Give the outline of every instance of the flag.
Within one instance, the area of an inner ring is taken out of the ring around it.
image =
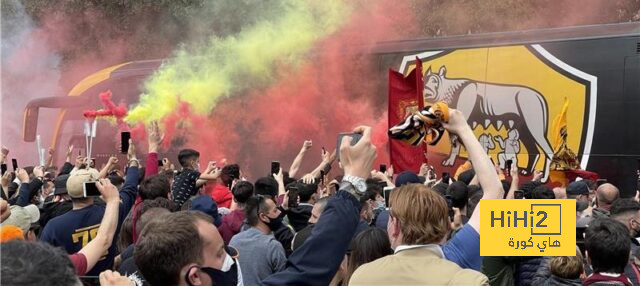
[[[421,110],[424,106],[423,97],[423,85],[422,62],[416,57],[416,68],[409,73],[406,77],[401,73],[389,69],[388,118],[388,124],[389,128],[394,126],[405,120],[406,116],[413,112]],[[423,143],[416,147],[398,140],[390,140],[390,159],[395,171],[400,172],[408,170],[418,172],[421,164],[427,161],[424,154],[426,150]]]
[[[554,138],[553,145],[553,149],[555,153],[560,150],[562,143],[566,144],[567,134],[568,136],[567,129],[567,111],[569,106],[569,102],[567,98],[565,98],[564,104],[560,114],[555,117],[553,123],[553,133],[556,137]]]

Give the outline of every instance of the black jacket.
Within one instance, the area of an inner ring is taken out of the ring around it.
[[[308,221],[311,216],[311,212],[314,206],[307,204],[302,204],[301,204],[294,208],[292,208],[287,211],[287,215],[289,222],[296,232],[298,232],[308,226]]]

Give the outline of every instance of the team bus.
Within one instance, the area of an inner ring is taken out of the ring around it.
[[[640,23],[627,23],[430,38],[378,43],[372,53],[377,58],[379,70],[372,71],[374,80],[385,81],[388,68],[408,74],[414,67],[418,56],[423,64],[424,102],[444,101],[463,112],[486,151],[495,163],[504,166],[508,161],[517,165],[522,174],[531,175],[535,169],[548,173],[557,135],[552,124],[567,102],[567,146],[576,153],[582,169],[593,171],[620,187],[624,195],[629,196],[636,192],[637,182],[636,170],[640,169]],[[71,89],[67,95],[32,100],[24,111],[23,140],[29,142],[34,141],[37,133],[38,112],[39,108],[56,108],[60,110],[55,125],[51,146],[58,150],[70,143],[76,146],[84,146],[82,110],[100,105],[98,93],[111,89],[116,103],[123,102],[129,105],[136,103],[141,92],[141,83],[161,65],[162,60],[129,62],[106,68],[88,76]],[[429,147],[429,163],[451,171],[465,161],[466,151],[458,145],[453,145],[446,135],[437,145]],[[109,133],[110,128],[101,128],[93,150],[112,150],[120,136]],[[386,89],[382,88],[378,96],[386,98]],[[108,155],[99,153],[94,156],[100,160]]]

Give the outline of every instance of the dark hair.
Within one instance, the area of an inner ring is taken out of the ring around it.
[[[348,256],[348,267],[343,284],[348,284],[350,278],[357,268],[366,263],[372,262],[377,259],[388,255],[393,254],[388,236],[386,232],[376,227],[370,227],[357,235],[351,242],[351,251]]]
[[[461,181],[468,185],[469,185],[475,176],[476,175],[474,170],[472,169],[468,170],[467,170],[459,174],[458,179],[458,181]]]
[[[229,164],[231,165],[226,165],[222,168],[221,173],[221,179],[226,186],[230,186],[234,179],[239,179],[240,177],[240,169],[238,164]]]
[[[367,186],[366,191],[369,192],[375,193],[375,194],[383,196],[383,187],[379,184],[367,184]],[[374,198],[375,200],[375,195]]]
[[[289,185],[289,184],[294,182],[298,180],[295,178],[290,177],[290,176],[289,172],[283,171],[283,182],[285,186]]]
[[[448,184],[442,183],[442,182],[433,186],[431,189],[439,194],[444,196],[446,193],[447,187],[448,189]]]
[[[273,198],[276,198],[278,194],[278,184],[276,180],[272,177],[261,177],[256,181],[254,187],[256,196],[257,195],[265,195],[269,196]]]
[[[310,184],[300,183],[299,186],[299,198],[301,203],[308,203],[312,196],[316,193],[318,186],[317,184]]]
[[[249,198],[253,195],[254,191],[254,187],[253,186],[250,182],[246,181],[240,181],[235,185],[231,191],[232,191],[233,196],[237,203],[241,204],[245,204]]]
[[[154,208],[163,208],[168,210],[172,213],[175,209],[175,205],[174,202],[165,197],[159,197],[152,200],[144,200],[140,206],[136,209],[137,211],[136,217],[138,218],[145,212],[149,209]]]
[[[113,185],[117,187],[119,187],[123,185],[125,181],[124,178],[121,177],[117,175],[109,175],[108,178]]]
[[[468,199],[468,188],[466,184],[460,181],[458,181],[449,185],[447,189],[446,194],[450,196],[452,201],[452,206],[456,208],[463,209],[467,205]]]
[[[144,200],[151,200],[162,197],[167,198],[169,193],[171,189],[168,178],[163,175],[155,175],[148,178],[144,179],[140,185],[139,190],[140,197]]]
[[[180,274],[182,267],[191,263],[202,264],[203,241],[196,224],[199,219],[211,223],[211,218],[201,213],[189,211],[180,211],[180,212],[164,214],[150,221],[143,230],[135,246],[134,253],[135,264],[150,285],[178,285],[181,278]]]
[[[38,242],[30,242],[22,240],[14,240],[0,244],[0,251],[2,255],[0,259],[2,266],[2,274],[0,278],[0,284],[5,285],[77,285],[79,281],[75,273],[75,269],[67,254],[60,249],[44,243]]]
[[[153,208],[148,208],[143,211],[142,210],[138,216],[138,218],[136,224],[136,233],[139,234],[143,231],[145,226],[152,220],[155,218],[167,213],[170,213],[170,210],[167,209],[162,207],[151,207]]]
[[[581,181],[587,184],[587,186],[590,191],[594,191],[596,190],[598,186],[596,182],[594,180],[586,179]]]
[[[479,203],[483,196],[483,191],[482,189],[478,189],[478,190],[472,193],[468,200],[467,215],[468,218],[472,218],[471,217],[476,207]]]
[[[526,199],[532,199],[532,195],[535,188],[542,185],[542,183],[537,181],[528,181],[530,182],[526,182],[519,187],[519,189],[523,191],[523,194]]]
[[[132,217],[133,211],[130,211],[123,221],[117,239],[117,247],[120,252],[124,252],[124,251],[129,245],[133,244],[133,226]]]
[[[198,151],[191,149],[183,149],[179,152],[178,156],[178,160],[180,165],[184,168],[191,167],[190,162],[191,160],[196,159],[201,155]]]
[[[630,240],[629,231],[625,225],[613,219],[607,218],[600,218],[592,221],[585,231],[585,247],[591,261],[592,267],[595,273],[605,272],[614,273],[623,273],[629,258],[630,250]]]
[[[539,185],[541,186],[537,186],[532,192],[531,195],[531,199],[555,199],[555,194],[552,190],[547,187],[543,185]]]
[[[636,213],[640,210],[640,203],[635,201],[634,199],[627,198],[625,199],[618,199],[614,201],[611,207],[610,212],[611,217],[617,217],[631,212]]]
[[[246,218],[249,225],[254,226],[258,225],[259,219],[259,214],[264,212],[267,207],[267,199],[271,199],[261,195],[257,195],[249,198],[246,203],[245,210]]]

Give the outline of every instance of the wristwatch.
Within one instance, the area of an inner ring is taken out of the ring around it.
[[[366,182],[364,178],[356,177],[358,176],[345,175],[342,181],[339,186],[339,190],[343,190],[348,192],[352,194],[358,198],[365,194],[366,188]]]

